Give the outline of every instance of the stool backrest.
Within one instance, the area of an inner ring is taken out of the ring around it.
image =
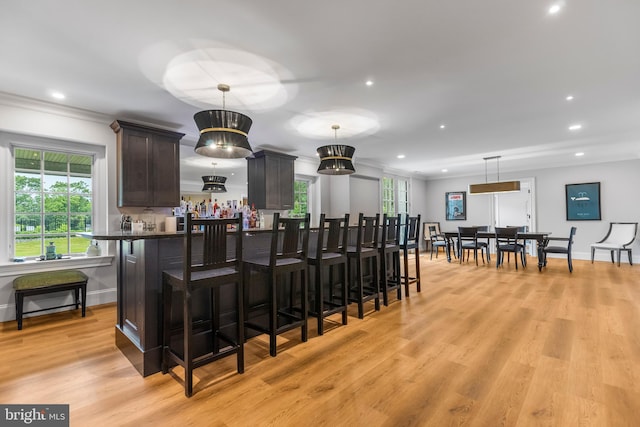
[[[274,213],[270,257],[270,266],[275,267],[278,258],[291,258],[306,259],[308,252],[308,245],[310,218],[310,213],[303,218],[280,218],[279,213]],[[279,235],[282,229],[282,236]]]
[[[380,214],[373,216],[366,216],[362,213],[359,214],[357,233],[356,250],[358,253],[364,248],[370,248],[377,249],[378,245],[378,239]]]
[[[242,260],[242,213],[238,218],[228,219],[194,218],[192,213],[187,213],[185,223],[184,246],[184,258],[183,265],[185,282],[191,282],[191,272],[234,266],[240,271]],[[230,242],[235,250],[230,253],[227,248]],[[232,240],[227,237],[232,236]]]
[[[323,253],[339,253],[346,254],[348,242],[348,232],[349,216],[348,212],[343,218],[326,218],[326,216],[323,212],[320,217],[317,245],[316,248],[316,258],[321,259]]]
[[[420,220],[421,216],[419,213],[417,216],[412,217],[407,214],[406,219],[405,226],[405,230],[403,240],[404,240],[403,245],[406,245],[407,248],[414,248],[418,247],[419,243]]]
[[[398,245],[400,240],[401,215],[399,214],[396,216],[389,216],[384,213],[382,223],[381,236],[382,246],[389,245]]]

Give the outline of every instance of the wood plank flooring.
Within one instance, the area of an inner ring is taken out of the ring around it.
[[[24,329],[17,332],[15,322],[0,323],[0,403],[70,403],[71,426],[449,426],[640,426],[640,266],[574,261],[574,273],[569,275],[565,259],[549,259],[549,266],[540,274],[532,258],[527,268],[516,271],[513,264],[503,266],[447,263],[442,254],[437,260],[421,257],[422,293],[412,290],[411,296],[374,312],[371,304],[364,320],[356,319],[356,307],[350,307],[349,325],[341,326],[337,315],[322,337],[316,335],[315,319],[310,319],[310,340],[302,344],[297,330],[280,337],[277,358],[268,356],[268,340],[260,335],[246,344],[246,372],[238,376],[233,356],[195,370],[193,398],[184,397],[182,373],[177,367],[173,374],[141,377],[114,345],[115,305],[89,307],[85,319],[77,312],[58,313],[25,319]]]

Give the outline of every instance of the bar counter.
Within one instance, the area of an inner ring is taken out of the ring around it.
[[[116,345],[144,377],[160,371],[162,351],[162,270],[182,267],[184,232],[104,232],[80,233],[83,237],[92,239],[117,241],[117,320],[115,328]],[[271,229],[248,229],[243,232],[243,259],[268,256],[271,239]],[[223,288],[221,296],[221,324],[231,330],[234,328],[236,299],[232,285],[227,289]],[[194,319],[203,324],[209,322],[210,298],[208,293],[205,289],[200,296],[194,297]],[[266,289],[253,276],[245,279],[245,293],[251,303],[267,298]],[[182,298],[176,291],[174,295],[175,301],[172,317],[176,323],[172,327],[179,328],[182,323]],[[204,333],[200,345],[204,350],[209,344]],[[228,245],[228,251],[233,254],[236,248]],[[310,242],[316,240],[310,236]],[[175,343],[178,349],[181,343]]]

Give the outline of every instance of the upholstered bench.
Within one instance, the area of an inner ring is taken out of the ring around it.
[[[78,310],[80,303],[80,292],[82,292],[82,317],[85,317],[86,309],[86,288],[88,277],[82,272],[75,270],[62,270],[60,271],[53,271],[27,274],[14,279],[13,286],[15,291],[16,317],[18,330],[22,330],[22,319],[24,314],[32,313],[61,308],[74,306]],[[24,312],[23,307],[24,297],[69,290],[73,290],[75,295],[74,303],[36,310]]]

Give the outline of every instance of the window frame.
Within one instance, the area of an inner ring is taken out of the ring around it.
[[[382,213],[389,215],[396,215],[397,211],[396,194],[396,187],[395,189],[396,182],[395,178],[388,176],[383,176],[381,185],[382,189],[382,195],[381,199],[382,205]],[[390,194],[391,198],[388,197]]]
[[[7,237],[6,244],[0,246],[0,264],[3,268],[0,277],[26,271],[45,271],[51,268],[51,263],[55,263],[56,268],[65,268],[110,265],[112,256],[107,253],[113,247],[103,248],[103,256],[88,258],[79,254],[68,259],[52,261],[42,261],[28,260],[24,262],[14,262],[15,222],[15,162],[13,153],[14,147],[44,151],[60,151],[83,155],[92,155],[94,159],[92,174],[93,187],[92,192],[92,222],[94,230],[108,230],[107,224],[109,216],[108,200],[109,190],[107,172],[108,168],[107,155],[107,146],[95,143],[81,142],[15,133],[0,130],[0,164],[4,166],[4,171],[0,173],[4,178],[0,184],[0,190],[4,190],[7,196],[5,200],[6,208],[0,211],[0,233]],[[87,240],[87,246],[91,243]]]

